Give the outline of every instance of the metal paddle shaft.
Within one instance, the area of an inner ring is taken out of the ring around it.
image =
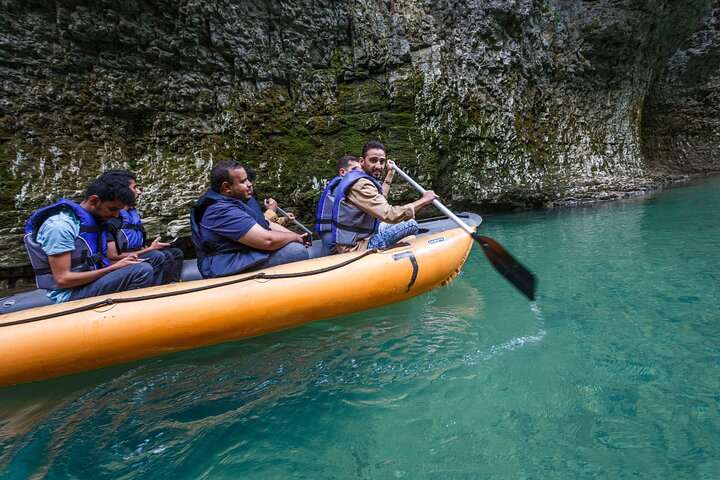
[[[432,203],[436,208],[466,231],[468,234],[472,235],[475,233],[474,229],[466,224],[450,210],[446,207],[437,199],[432,201]],[[395,164],[394,170],[414,188],[422,195],[427,191],[417,183],[396,165]]]
[[[530,300],[534,300],[535,294],[535,279],[534,275],[511,255],[497,242],[491,238],[479,235],[439,201],[436,199],[431,203],[439,210],[463,229],[476,241],[494,268],[502,275]],[[423,195],[426,190],[417,183],[395,164],[394,170],[414,188]]]
[[[292,219],[295,225],[296,225],[300,228],[305,232],[310,235],[311,240],[313,236],[313,234],[308,228],[303,225],[298,221],[294,219]],[[282,215],[289,219],[290,218],[287,212],[286,212],[281,208],[278,205],[277,210],[277,211]]]

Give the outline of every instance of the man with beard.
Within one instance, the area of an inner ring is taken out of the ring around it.
[[[309,244],[309,238],[297,234],[277,224],[268,222],[262,215],[246,204],[252,194],[252,184],[248,178],[246,169],[236,161],[221,161],[211,169],[211,187],[193,206],[191,212],[192,240],[198,256],[198,268],[203,278],[214,278],[307,259],[309,256],[306,248]]]
[[[332,234],[338,253],[375,248],[385,248],[408,236],[416,234],[419,228],[417,223],[414,219],[416,211],[439,197],[430,189],[419,199],[414,202],[401,206],[390,205],[385,197],[387,191],[379,181],[381,175],[387,163],[386,150],[383,144],[375,140],[371,140],[364,145],[360,163],[362,170],[349,172],[343,178],[336,190],[332,218]],[[380,221],[393,225],[378,233],[377,228]],[[392,180],[383,181],[388,187]]]

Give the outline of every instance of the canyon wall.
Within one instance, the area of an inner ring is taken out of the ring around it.
[[[517,0],[268,1],[131,0],[61,1],[0,0],[0,274],[9,280],[28,271],[21,239],[24,222],[32,211],[63,196],[79,200],[87,183],[106,168],[125,168],[137,172],[145,192],[139,207],[151,233],[187,235],[189,207],[208,185],[208,173],[213,161],[234,158],[258,171],[256,189],[261,199],[270,196],[308,222],[324,183],[333,176],[334,163],[344,153],[357,153],[367,139],[380,139],[388,146],[388,155],[423,184],[436,190],[449,205],[457,209],[524,208],[595,199],[607,199],[647,190],[678,176],[719,172],[719,1]],[[414,195],[397,181],[391,195],[398,202]]]

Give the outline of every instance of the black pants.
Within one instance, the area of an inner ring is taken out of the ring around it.
[[[180,281],[182,270],[184,256],[181,249],[174,247],[158,250],[165,255],[163,279],[164,284],[177,282]]]

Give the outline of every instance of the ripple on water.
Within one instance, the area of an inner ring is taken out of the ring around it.
[[[720,225],[718,201],[694,198],[685,203],[675,194],[661,213],[662,202],[634,202],[549,212],[530,212],[487,221],[493,237],[536,269],[542,282],[538,300],[529,305],[488,264],[475,248],[462,272],[450,285],[404,303],[260,337],[0,392],[0,472],[4,478],[288,478],[593,478],[715,478],[720,468],[720,381],[717,322],[720,305],[719,267]]]

